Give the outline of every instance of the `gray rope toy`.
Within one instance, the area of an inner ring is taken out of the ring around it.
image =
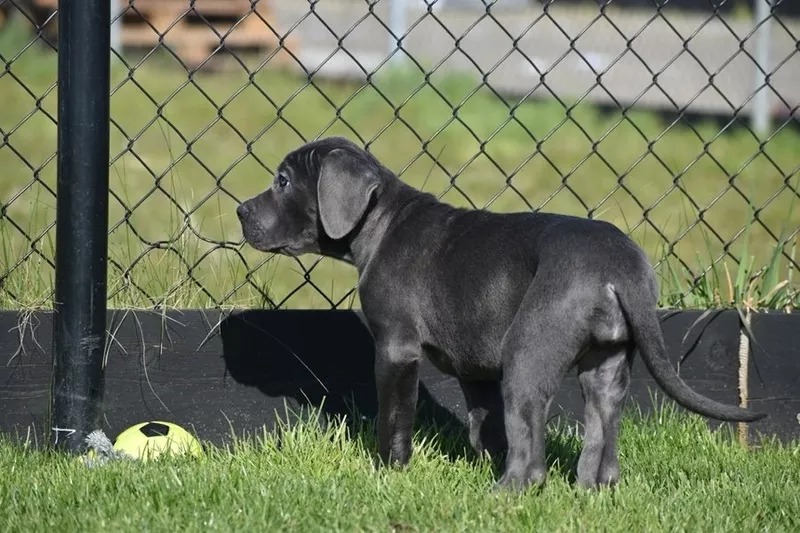
[[[87,447],[87,453],[84,458],[86,466],[91,467],[100,466],[112,461],[134,459],[129,454],[116,450],[111,441],[102,430],[95,430],[88,434],[85,440]],[[89,452],[94,452],[93,458]]]

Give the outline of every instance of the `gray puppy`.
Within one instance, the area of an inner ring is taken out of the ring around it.
[[[656,311],[658,290],[654,272],[643,250],[611,223],[568,216],[532,212],[504,214],[456,208],[405,184],[371,155],[344,138],[330,137],[307,144],[286,155],[270,188],[237,208],[246,241],[258,250],[293,256],[311,252],[342,260],[358,268],[361,306],[376,343],[375,369],[379,406],[378,425],[379,457],[386,463],[406,465],[412,453],[412,432],[418,389],[418,365],[423,354],[443,372],[458,378],[468,406],[471,444],[478,452],[507,453],[505,469],[498,486],[520,488],[546,482],[545,427],[547,411],[565,373],[576,366],[585,403],[585,436],[577,470],[578,484],[587,487],[616,484],[620,475],[616,446],[621,410],[629,387],[631,363],[636,348],[659,385],[684,408],[721,421],[756,421],[766,415],[712,401],[687,387],[668,362]]]

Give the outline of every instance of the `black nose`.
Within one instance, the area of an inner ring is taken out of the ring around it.
[[[238,206],[237,210],[237,214],[240,219],[246,217],[249,211],[248,207],[243,203]]]

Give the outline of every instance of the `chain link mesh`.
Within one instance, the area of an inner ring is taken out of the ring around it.
[[[296,3],[261,0],[126,0],[113,7],[113,52],[109,298],[113,305],[176,307],[248,305],[336,308],[356,304],[355,272],[328,259],[310,256],[295,260],[256,253],[243,245],[235,214],[236,203],[264,189],[283,154],[301,143],[324,135],[343,134],[361,143],[405,179],[454,204],[495,210],[544,209],[606,219],[620,226],[646,248],[670,292],[686,294],[716,275],[718,292],[725,284],[721,272],[753,257],[756,267],[775,261],[781,276],[791,280],[800,215],[796,209],[800,163],[800,94],[799,9],[786,0],[773,0],[766,20],[755,20],[754,4],[717,0],[692,11],[677,1],[604,2],[408,0],[407,9],[393,10],[390,0],[323,0]],[[42,303],[52,298],[55,186],[57,0],[0,0],[0,236],[0,293],[4,307]],[[760,97],[771,124],[767,131],[754,131]]]

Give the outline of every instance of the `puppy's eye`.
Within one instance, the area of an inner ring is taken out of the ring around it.
[[[283,188],[284,187],[288,184],[288,180],[286,176],[282,174],[279,174],[277,178],[279,187]]]

